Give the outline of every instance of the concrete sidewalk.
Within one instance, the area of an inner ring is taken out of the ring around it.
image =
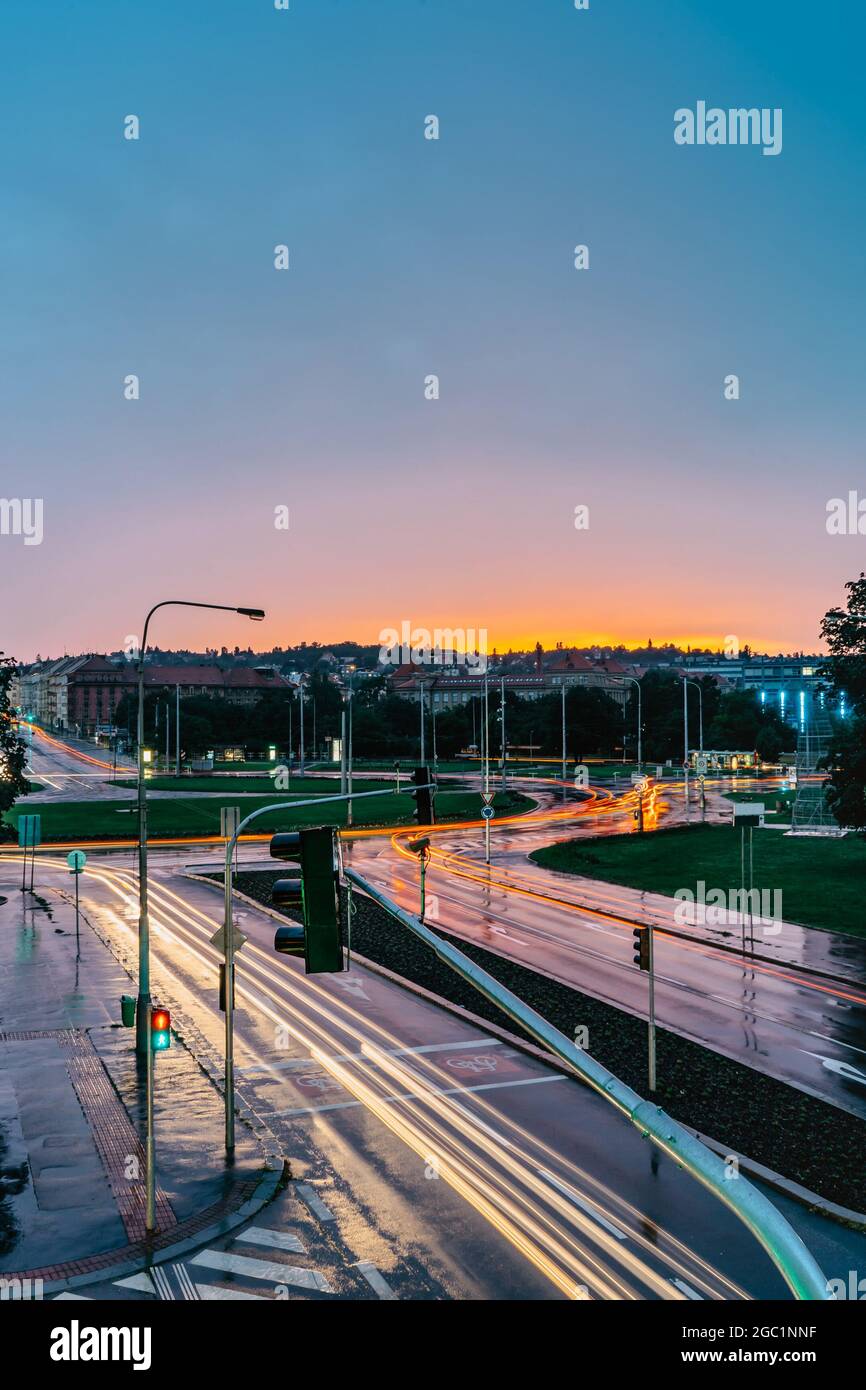
[[[79,951],[76,946],[74,908],[57,889],[22,894],[14,863],[0,863],[0,1274],[36,1275],[51,1284],[120,1265],[139,1267],[247,1206],[255,1194],[277,1186],[260,1140],[239,1122],[234,1161],[227,1164],[223,1147],[224,1113],[222,1096],[185,1046],[174,1036],[170,1050],[155,1057],[155,1129],[157,1145],[157,1235],[148,1238],[145,1230],[144,1071],[134,1051],[134,1032],[120,1025],[120,995],[136,993],[133,982],[100,938],[81,919]]]

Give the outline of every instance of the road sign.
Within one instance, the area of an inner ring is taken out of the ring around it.
[[[19,847],[31,847],[41,844],[41,815],[23,815],[18,817],[18,839]]]
[[[633,778],[633,782],[634,790],[640,795],[645,794],[649,788],[649,780],[645,777],[640,777],[638,778]]]
[[[222,806],[220,810],[220,837],[227,840],[233,836],[240,822],[240,808],[235,806]]]
[[[699,775],[703,776],[707,772],[708,766],[708,758],[706,754],[698,754],[696,761],[696,769]]]
[[[481,794],[482,801],[485,806],[490,805],[496,793],[492,791],[482,791]]]
[[[219,951],[224,952],[225,948],[225,932],[224,925],[221,925],[210,939],[210,943]],[[245,944],[248,939],[238,928],[233,922],[233,933],[232,937],[233,949],[236,953]]]
[[[486,821],[494,817],[494,808],[490,805],[484,805],[481,809],[481,815]]]
[[[82,850],[76,850],[71,852],[67,856],[67,863],[71,872],[77,874],[81,873],[86,862],[87,855]]]

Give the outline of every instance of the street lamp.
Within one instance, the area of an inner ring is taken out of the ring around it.
[[[637,739],[637,760],[639,770],[642,766],[642,725],[641,702],[641,688],[640,681],[636,678],[624,676],[623,679],[636,685],[638,694],[638,716]]]
[[[149,930],[147,876],[147,827],[145,773],[144,724],[144,665],[149,621],[155,612],[165,606],[186,606],[235,612],[257,622],[265,618],[265,613],[262,609],[176,600],[167,600],[153,606],[146,616],[139,654],[137,732],[139,850],[139,987],[136,1020],[136,1048],[138,1053],[147,1055],[149,1048],[148,1014],[150,1002],[149,971]]]
[[[702,702],[702,688],[698,682],[684,677],[684,686],[692,685],[698,691],[699,697],[699,747],[701,752],[703,752],[703,725]],[[686,747],[686,759],[688,756],[688,750]]]

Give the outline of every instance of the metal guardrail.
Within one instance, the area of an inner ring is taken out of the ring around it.
[[[759,1241],[797,1299],[833,1301],[826,1278],[799,1235],[770,1201],[744,1177],[731,1178],[722,1160],[653,1102],[647,1101],[575,1044],[473,961],[383,894],[354,870],[345,867],[344,876],[432,949],[435,955],[556,1056],[572,1067],[577,1074],[632,1122],[638,1130],[730,1208]]]

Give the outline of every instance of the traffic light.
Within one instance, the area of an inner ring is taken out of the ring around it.
[[[167,1009],[154,1007],[151,1011],[151,1050],[155,1052],[169,1049],[171,1044],[170,1021],[170,1013]]]
[[[418,790],[411,794],[416,798],[416,818],[419,825],[431,825],[435,823],[435,816],[433,800],[433,792],[428,785],[431,780],[427,767],[417,767],[414,772],[413,780]]]
[[[273,948],[280,953],[304,957],[306,973],[332,973],[344,970],[339,907],[339,854],[337,832],[332,826],[274,835],[269,849],[274,858],[300,861],[300,875],[275,881],[272,890],[272,901],[276,907],[301,907],[305,926],[289,924],[276,929]]]
[[[633,961],[643,971],[650,971],[650,945],[649,928],[635,927],[633,931],[634,954]]]

